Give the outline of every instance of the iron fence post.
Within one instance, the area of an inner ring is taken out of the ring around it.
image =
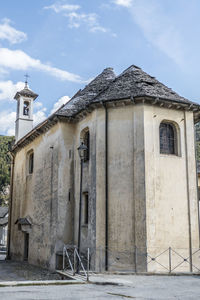
[[[169,273],[171,273],[171,247],[169,247]]]
[[[76,270],[76,256],[75,247],[74,249],[74,254],[73,252],[74,256],[74,269],[73,276],[75,276]]]
[[[135,253],[134,257],[135,263],[135,273],[137,273],[137,246],[135,246],[135,250],[134,255]]]
[[[63,271],[65,268],[65,246],[63,249]]]
[[[89,281],[89,266],[90,254],[90,250],[88,247],[87,256],[87,281]]]
[[[104,267],[105,270],[105,266],[102,264],[106,261],[104,260],[103,259],[103,249],[104,248],[100,247],[100,271],[101,273]]]
[[[190,257],[189,259],[190,267],[190,271],[192,274],[193,270],[193,260],[192,255],[192,251],[191,248],[189,253]]]

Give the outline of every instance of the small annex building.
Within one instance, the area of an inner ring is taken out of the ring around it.
[[[96,271],[109,270],[132,270],[143,272],[161,272],[168,268],[170,248],[172,258],[171,267],[179,271],[196,271],[200,264],[198,257],[199,252],[199,216],[195,154],[194,124],[200,117],[200,106],[182,97],[139,68],[133,65],[117,77],[112,68],[107,68],[83,89],[78,91],[70,100],[47,119],[32,129],[32,119],[33,103],[37,96],[27,86],[15,96],[17,102],[16,141],[12,151],[13,160],[12,173],[8,255],[11,259],[26,260],[32,264],[45,266],[54,270],[64,245],[79,245],[82,253],[89,247],[91,255],[91,268]],[[81,163],[77,149],[81,144],[87,146],[82,162],[82,178],[81,175]],[[81,211],[79,208],[81,195],[82,202]],[[79,218],[80,210],[82,215],[80,223]]]

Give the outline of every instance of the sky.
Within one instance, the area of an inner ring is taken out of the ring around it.
[[[200,103],[200,20],[199,16],[200,10],[200,0],[77,0],[36,0],[32,1],[22,0],[15,1],[11,0],[0,0],[0,134],[7,135],[14,135],[16,112],[16,102],[13,98],[16,92],[23,89],[26,72],[30,76],[28,80],[29,88],[39,95],[34,104],[34,126],[45,119],[50,114],[71,98],[79,89],[84,87],[89,81],[100,73],[107,67],[113,67],[116,74],[120,74],[125,69],[133,64],[138,66],[151,75],[189,100]]]

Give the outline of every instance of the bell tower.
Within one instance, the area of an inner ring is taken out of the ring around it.
[[[16,93],[14,99],[17,100],[17,109],[15,129],[15,142],[16,142],[24,136],[30,131],[32,130],[33,126],[33,101],[39,96],[36,94],[28,88],[28,84],[27,79],[28,75],[26,75],[26,78],[25,85],[24,89]]]

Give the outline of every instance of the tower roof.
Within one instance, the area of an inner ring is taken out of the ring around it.
[[[27,87],[26,83],[24,89],[20,91],[15,94],[14,99],[18,100],[19,97],[22,96],[30,98],[33,98],[34,101],[38,96],[39,95],[35,93]]]

